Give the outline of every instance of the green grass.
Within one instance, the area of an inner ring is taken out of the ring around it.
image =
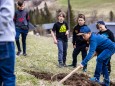
[[[57,47],[54,43],[53,45],[53,41],[51,37],[40,37],[32,35],[28,35],[27,40],[27,53],[28,55],[26,57],[22,56],[16,58],[16,68],[15,73],[17,77],[16,83],[17,81],[17,86],[43,86],[40,84],[45,84],[45,86],[54,86],[58,83],[56,82],[51,82],[38,79],[34,76],[24,71],[25,70],[30,71],[30,70],[32,71],[43,72],[56,74],[63,73],[68,73],[72,71],[74,69],[72,68],[67,67],[65,68],[59,68],[57,67],[58,63],[57,58]],[[93,74],[95,67],[95,59],[97,58],[93,58],[88,64],[88,74],[92,76],[93,76]],[[71,64],[72,58],[72,52],[73,50],[71,41],[69,41],[68,50],[67,60],[67,64]],[[114,80],[115,82],[115,58],[113,58],[112,57],[111,64],[112,62],[112,67],[111,80]],[[78,58],[78,64],[80,64],[81,60],[81,55],[79,55]],[[81,73],[82,71],[80,70],[77,72]],[[114,57],[115,57],[115,55],[113,56]]]
[[[96,10],[100,13],[103,13],[105,16],[105,12],[107,14],[108,13],[112,10],[114,13],[115,11],[112,9],[115,8],[115,4],[114,6],[115,2],[115,0],[70,0],[70,1],[72,8],[75,12],[75,13],[82,12],[88,14],[95,10]],[[61,9],[66,9],[67,11],[67,6],[68,0],[59,0],[57,1],[59,6],[61,6]]]
[[[84,7],[89,8],[95,6],[99,7],[105,5],[103,4],[107,4],[109,7],[112,3],[113,6],[115,2],[115,0],[70,0],[70,2],[74,9],[75,7],[75,9],[82,8],[86,8]],[[59,4],[64,5],[62,6],[67,6],[68,2],[68,0],[58,0]]]

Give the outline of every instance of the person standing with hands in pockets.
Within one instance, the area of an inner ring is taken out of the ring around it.
[[[58,17],[58,22],[55,23],[52,30],[51,29],[51,34],[53,38],[55,44],[57,44],[58,50],[58,57],[59,67],[67,66],[66,65],[66,58],[67,54],[68,42],[68,33],[69,35],[68,27],[67,23],[64,21],[65,17],[65,13],[64,12],[60,12],[57,17]],[[55,37],[55,33],[56,31],[56,35]]]
[[[21,0],[17,2],[17,7],[18,9],[15,13],[15,15],[14,20],[16,28],[16,38],[15,36],[16,43],[18,50],[17,54],[15,55],[20,56],[22,52],[20,45],[19,39],[20,35],[22,36],[22,40],[23,54],[25,57],[27,55],[26,50],[26,38],[28,34],[29,28],[29,15],[27,11],[25,10],[24,1]]]
[[[15,29],[13,20],[14,16],[14,0],[0,0],[0,86],[16,86],[15,81],[14,66],[15,68],[15,43],[14,45],[15,37]]]

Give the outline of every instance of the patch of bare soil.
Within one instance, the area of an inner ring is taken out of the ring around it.
[[[26,72],[36,77],[36,78],[45,80],[50,81],[51,80],[51,76],[53,76],[53,74],[49,73],[42,72],[30,71],[24,70],[24,72]]]
[[[70,77],[63,83],[64,85],[75,86],[101,86],[101,85],[95,82],[93,82],[89,81],[89,77],[87,75],[80,73],[82,74],[78,74],[76,73],[74,74]],[[30,74],[35,76],[37,78],[49,81],[53,81],[51,82],[55,81],[59,81],[63,79],[67,74],[68,73],[59,73],[61,74],[53,75],[52,73],[48,73],[40,72],[31,71],[23,70],[26,72]],[[115,82],[111,82],[111,85],[109,86],[115,86]]]
[[[63,83],[64,85],[75,86],[101,86],[97,83],[95,83],[88,80],[89,78],[87,75],[83,74],[78,74],[76,73],[74,74]],[[53,77],[52,80],[56,80],[59,81],[64,78],[67,74],[63,73],[62,73],[60,74],[59,74]]]

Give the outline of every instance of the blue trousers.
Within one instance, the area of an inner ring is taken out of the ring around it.
[[[15,40],[16,38],[16,43],[18,50],[18,51],[22,51],[21,50],[19,39],[20,35],[22,36],[22,44],[23,50],[23,54],[26,53],[26,39],[28,32],[28,30],[25,30],[20,28],[16,28],[16,35]]]
[[[109,75],[107,65],[109,61],[111,56],[115,53],[115,47],[113,48],[110,50],[111,49],[106,49],[101,52],[98,56],[97,58],[97,62],[94,76],[95,78],[96,76],[97,80],[100,80],[100,76],[103,71],[104,78],[104,82],[105,81],[109,83],[110,83]],[[105,85],[108,86],[108,85],[109,84]]]
[[[14,42],[0,42],[0,86],[15,86],[15,77],[14,73],[15,59],[15,51]]]
[[[67,53],[68,43],[60,39],[59,39],[57,44],[58,48],[58,60],[59,64],[66,64],[66,59]]]

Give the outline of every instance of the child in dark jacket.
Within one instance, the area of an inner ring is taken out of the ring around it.
[[[106,65],[107,65],[110,58],[115,52],[115,43],[111,41],[111,40],[104,36],[99,34],[91,33],[90,29],[87,27],[85,26],[80,29],[80,33],[77,35],[82,35],[82,36],[85,40],[89,42],[90,47],[89,52],[87,56],[85,58],[81,63],[80,67],[82,67],[86,65],[87,65],[88,61],[91,59],[97,48],[98,48],[99,52],[100,51],[102,52],[97,56],[97,60],[95,61],[97,61],[94,77],[89,79],[92,81],[100,82],[100,76],[103,70],[104,80],[104,82],[105,86],[109,86],[110,85],[110,81],[109,76],[108,69]]]
[[[73,66],[75,69],[77,62],[77,57],[81,50],[82,57],[82,61],[86,56],[87,54],[87,50],[88,46],[87,41],[86,41],[81,37],[83,36],[79,36],[77,35],[80,31],[81,27],[86,26],[87,26],[85,23],[85,16],[83,14],[79,14],[77,20],[78,24],[74,27],[73,32],[73,48],[74,48],[72,56],[73,58],[72,64],[69,66]],[[87,66],[88,65],[84,66],[83,71],[86,72]]]
[[[96,26],[99,31],[98,33],[108,38],[112,41],[115,42],[114,36],[112,32],[108,29],[107,28],[104,22],[102,21],[98,21]],[[111,66],[110,59],[107,65],[109,74],[110,75],[111,70]],[[101,53],[97,50],[96,51],[97,51],[97,54]],[[110,58],[111,58],[111,57],[110,56]]]
[[[20,34],[22,37],[22,41],[23,51],[23,55],[26,56],[27,55],[26,52],[26,39],[28,32],[29,27],[28,29],[29,21],[29,17],[28,13],[24,8],[24,2],[22,1],[18,1],[17,6],[18,4],[17,8],[18,6],[18,10],[15,12],[14,23],[15,21],[16,31],[16,38],[15,36],[16,43],[18,50],[17,55],[19,56],[20,55],[22,50],[21,49],[19,40]]]
[[[57,44],[58,50],[58,57],[59,67],[67,66],[66,65],[66,58],[67,54],[68,40],[68,33],[69,35],[68,27],[67,23],[64,21],[65,17],[65,13],[64,12],[60,12],[58,15],[58,22],[55,23],[52,30],[51,31],[52,36],[55,44]],[[56,32],[56,37],[55,35]]]

